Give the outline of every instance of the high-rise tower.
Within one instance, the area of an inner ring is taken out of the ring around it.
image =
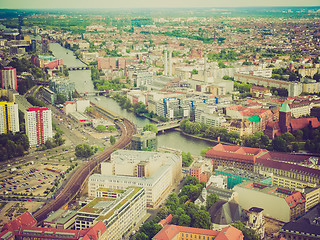
[[[0,102],[0,134],[6,134],[9,132],[14,132],[12,133],[18,132],[20,131],[19,126],[19,125],[18,104],[16,104],[13,102]]]
[[[13,89],[17,91],[17,82],[16,69],[12,67],[5,67],[0,73],[1,84],[1,88],[4,89]]]
[[[34,146],[38,145],[43,144],[50,138],[52,138],[53,134],[52,133],[52,116],[51,111],[46,108],[35,107],[33,108],[29,108],[26,112],[26,130],[29,140],[30,146]]]

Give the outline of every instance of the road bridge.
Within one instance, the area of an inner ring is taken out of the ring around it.
[[[81,97],[82,96],[95,96],[102,95],[106,94],[106,91],[90,91],[92,92],[87,92],[79,93]]]
[[[178,128],[180,125],[180,120],[178,121],[174,121],[165,123],[160,125],[161,126],[157,125],[158,133],[163,133],[167,130],[174,129],[174,128]]]
[[[90,66],[85,66],[81,67],[68,67],[68,71],[84,70],[90,70]]]

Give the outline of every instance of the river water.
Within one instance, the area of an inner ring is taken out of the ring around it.
[[[189,152],[194,155],[199,155],[201,150],[210,146],[212,146],[215,144],[202,140],[194,139],[194,138],[186,136],[176,131],[169,131],[164,134],[160,134],[157,138],[159,147],[167,147],[180,150],[184,152]],[[113,99],[102,96],[97,97],[88,97],[90,101],[114,112],[128,119],[134,123],[139,128],[143,128],[147,124],[151,123],[148,119],[137,116],[133,112],[128,112],[120,107],[117,102]],[[69,71],[69,77],[71,81],[75,82],[76,90],[80,93],[93,91],[94,89],[91,79],[91,70],[78,70],[76,71]],[[62,58],[65,65],[69,67],[74,67],[85,66],[85,64],[75,57],[72,51],[64,48],[57,43],[50,43],[50,49],[56,58]]]

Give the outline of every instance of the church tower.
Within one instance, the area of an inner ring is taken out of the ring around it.
[[[290,130],[291,120],[291,110],[288,104],[289,103],[284,102],[279,112],[279,126],[282,134],[283,133],[288,132]]]

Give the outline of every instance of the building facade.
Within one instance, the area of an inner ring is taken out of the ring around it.
[[[12,67],[6,67],[0,72],[1,84],[1,88],[4,89],[13,89],[17,91],[17,80],[16,69]]]
[[[132,138],[131,143],[131,149],[140,151],[146,149],[153,151],[156,151],[157,149],[157,142],[156,133],[154,133],[150,131],[146,131],[139,134],[135,134]]]
[[[154,208],[160,205],[164,201],[171,191],[173,183],[180,182],[182,178],[182,162],[181,158],[175,154],[143,151],[119,150],[111,155],[111,162],[103,162],[101,165],[101,174],[94,174],[89,177],[88,190],[88,195],[94,197],[97,190],[102,187],[122,190],[130,186],[144,187],[146,191],[146,204],[148,208]]]
[[[105,224],[107,237],[105,239],[111,240],[118,239],[123,239],[130,235],[134,228],[137,228],[146,215],[146,199],[145,190],[141,187],[129,187],[123,190],[101,188],[97,190],[97,197],[81,209],[78,211],[75,223],[75,230],[82,230],[94,226],[97,222],[101,221]]]
[[[26,132],[29,139],[30,146],[35,146],[43,144],[49,139],[53,137],[52,124],[52,117],[51,110],[50,110],[46,108],[37,107],[33,107],[35,108],[30,108],[26,111],[25,115],[26,121]]]
[[[19,124],[18,106],[19,105],[12,102],[0,102],[0,134],[6,134],[10,132],[15,133],[20,131]]]

